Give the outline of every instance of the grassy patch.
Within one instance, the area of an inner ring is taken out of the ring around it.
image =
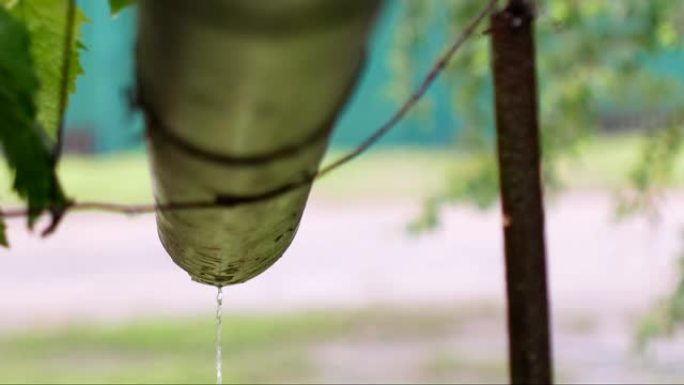
[[[564,318],[559,321],[561,328],[569,332],[577,334],[590,334],[598,330],[600,326],[597,318],[589,314],[574,314]]]
[[[137,322],[112,326],[83,325],[54,330],[0,336],[0,383],[209,383],[214,381],[214,325],[209,319],[168,320]],[[385,343],[419,341],[439,341],[446,336],[458,334],[463,322],[475,322],[488,314],[479,307],[471,309],[403,309],[381,308],[353,311],[312,312],[289,315],[226,315],[223,329],[224,381],[235,383],[294,382],[308,381],[315,383],[320,374],[315,355],[316,347],[333,342],[362,346],[368,343]]]
[[[403,199],[418,200],[441,187],[448,169],[456,179],[461,171],[464,175],[469,172],[470,159],[468,155],[444,148],[402,147],[393,147],[373,150],[321,180],[314,187],[314,196],[320,199],[338,201]],[[67,156],[62,162],[59,173],[68,195],[79,200],[97,200],[124,203],[143,203],[152,201],[152,190],[146,156],[141,152],[91,157],[81,157]],[[569,156],[559,161],[559,172],[568,189],[615,189],[626,186],[626,176],[632,165],[638,161],[642,142],[640,138],[632,136],[600,137],[587,141],[575,156]],[[10,192],[11,178],[4,166],[0,166],[0,199],[4,202],[17,203],[16,197]],[[684,156],[680,156],[674,172],[678,177],[674,182],[674,186],[684,186]],[[344,150],[334,149],[327,156],[328,161],[342,154]]]
[[[0,338],[0,382],[7,383],[109,383],[118,382],[153,383],[209,383],[214,381],[214,326],[212,322],[201,320],[167,320],[142,322],[108,327],[76,326],[65,329],[12,336],[6,335]],[[324,314],[301,314],[296,316],[240,317],[226,317],[224,324],[224,375],[226,382],[264,382],[293,379],[306,380],[313,371],[306,347],[317,341],[343,332],[344,324],[336,317]]]
[[[145,153],[124,153],[120,154],[94,157],[87,157],[67,156],[61,161],[58,173],[68,196],[81,200],[95,200],[122,203],[143,203],[152,201],[152,191]],[[0,201],[5,202],[18,203],[17,197],[11,191],[12,177],[2,162],[0,166]]]
[[[577,154],[565,157],[559,164],[559,171],[562,178],[567,184],[569,188],[580,189],[588,188],[593,189],[615,189],[625,187],[627,182],[627,175],[640,159],[644,140],[644,136],[626,135],[624,136],[613,136],[601,137],[586,141]],[[672,182],[673,187],[679,187],[684,186],[684,152],[681,152],[676,161],[673,172],[674,178]]]
[[[423,370],[424,377],[431,379],[449,379],[455,382],[480,382],[501,383],[507,381],[508,369],[506,361],[492,359],[488,360],[484,359],[476,359],[452,352],[441,351],[437,351],[424,363]]]

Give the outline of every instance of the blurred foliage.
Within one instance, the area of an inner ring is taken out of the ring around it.
[[[346,373],[356,360],[337,362],[336,355],[320,354],[327,347],[340,345],[371,358],[377,354],[377,350],[364,347],[421,342],[433,346],[435,336],[462,338],[468,334],[460,332],[465,325],[480,325],[498,320],[501,315],[487,306],[407,309],[375,306],[366,309],[318,311],[289,311],[285,314],[237,314],[233,311],[223,316],[223,371],[225,383],[253,384],[260,383],[313,383],[330,382],[330,373]],[[207,384],[215,381],[214,340],[215,324],[207,318],[199,319],[192,317],[176,318],[167,316],[162,319],[121,322],[99,325],[78,324],[65,326],[53,325],[48,330],[0,331],[0,383],[100,383]],[[492,371],[479,370],[478,374],[491,378]],[[392,360],[383,369],[392,373]],[[332,372],[324,373],[335,361],[343,366],[333,365]],[[420,353],[413,360],[420,361]],[[493,381],[504,378],[500,375]],[[470,366],[460,368],[467,371]],[[503,363],[496,357],[495,362]]]
[[[125,8],[134,4],[136,0],[109,0],[109,4],[110,10],[112,15],[115,15],[122,11]]]
[[[662,301],[650,312],[642,319],[636,334],[636,347],[640,353],[644,351],[650,342],[659,337],[672,337],[677,331],[678,327],[684,323],[684,250],[679,260],[679,280],[672,293]],[[684,241],[684,233],[681,241]]]
[[[588,136],[596,132],[601,112],[609,108],[625,108],[647,113],[651,112],[668,113],[684,106],[684,84],[671,74],[647,68],[648,59],[681,48],[684,22],[684,2],[665,0],[582,1],[550,0],[540,4],[536,29],[537,41],[544,184],[552,191],[563,186],[555,167],[560,156],[575,153]],[[460,120],[461,126],[455,141],[456,148],[479,154],[477,164],[453,164],[454,168],[468,168],[467,178],[457,171],[458,178],[447,177],[444,187],[427,198],[423,215],[411,225],[411,230],[420,231],[439,225],[439,208],[448,202],[465,201],[485,208],[497,199],[498,181],[495,149],[489,50],[489,40],[482,35],[487,27],[482,25],[480,37],[472,38],[453,59],[443,76],[452,91],[454,113]],[[392,90],[398,99],[404,98],[417,82],[419,73],[414,72],[421,50],[430,44],[424,32],[436,25],[443,34],[444,42],[456,34],[482,6],[482,2],[473,0],[427,0],[419,2],[401,2],[401,18],[389,62],[394,76]],[[632,180],[637,193],[648,190],[638,183],[660,183],[671,160],[681,148],[679,136],[681,121],[646,140],[642,161],[636,165]],[[668,150],[654,149],[660,146]]]
[[[676,164],[681,152],[684,136],[682,125],[683,119],[675,119],[665,124],[664,128],[648,134],[642,145],[641,158],[631,170],[628,176],[632,188],[619,196],[617,215],[620,218],[637,213],[643,213],[655,220],[659,217],[658,208],[658,202],[664,189],[670,185],[675,176]]]
[[[684,141],[684,82],[670,73],[653,68],[653,59],[681,50],[684,39],[684,1],[656,0],[587,1],[550,0],[540,3],[536,28],[543,158],[543,176],[546,189],[552,191],[562,186],[558,171],[558,159],[576,154],[581,145],[597,131],[602,113],[610,111],[635,113],[647,117],[638,127],[645,130],[640,156],[633,165],[624,164],[629,184],[618,196],[617,215],[623,217],[639,213],[657,218],[659,199],[664,188],[672,184]],[[408,226],[410,231],[421,232],[439,225],[440,208],[449,202],[464,201],[486,208],[498,198],[498,177],[496,160],[488,38],[480,38],[469,41],[450,64],[443,77],[452,90],[454,114],[461,120],[462,127],[455,139],[456,147],[473,154],[474,163],[455,159],[442,187],[424,200],[423,213]],[[480,1],[447,1],[427,0],[418,5],[411,2],[402,2],[402,20],[394,41],[394,48],[390,58],[395,81],[404,84],[392,88],[399,99],[405,97],[417,80],[419,73],[413,72],[421,48],[429,44],[422,32],[439,23],[447,41],[483,6]],[[684,323],[684,255],[679,280],[672,294],[644,319],[637,333],[637,343],[642,350],[653,337],[672,334],[678,324]]]

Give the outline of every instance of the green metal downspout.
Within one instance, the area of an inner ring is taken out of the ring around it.
[[[325,0],[201,0],[142,0],[140,4],[136,65],[139,102],[146,115],[149,154],[156,198],[159,203],[205,201],[264,195],[316,171],[327,146],[330,132],[363,67],[367,40],[380,3],[374,0],[329,1]],[[229,207],[158,211],[156,219],[161,242],[174,261],[196,281],[217,286],[241,283],[261,273],[279,259],[293,240],[309,194],[310,183],[268,199]]]

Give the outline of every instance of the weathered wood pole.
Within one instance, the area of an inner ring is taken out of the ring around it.
[[[540,167],[540,155],[534,33],[534,9],[532,3],[526,0],[510,0],[506,7],[494,13],[491,18],[491,26],[499,172],[504,232],[508,313],[509,357],[511,384],[550,384],[552,380],[551,344],[547,290],[544,232],[544,214]]]

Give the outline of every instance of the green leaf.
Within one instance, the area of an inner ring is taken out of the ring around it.
[[[64,46],[65,38],[68,6],[69,0],[42,0],[38,1],[24,0],[16,0],[10,11],[17,18],[25,22],[30,34],[31,44],[31,53],[39,79],[40,87],[37,97],[38,121],[46,131],[47,136],[51,139],[55,139],[61,115],[59,104]],[[81,24],[87,20],[83,12],[76,8],[74,18],[74,31],[70,45],[70,61],[69,76],[67,84],[68,93],[75,91],[76,80],[77,76],[83,73],[79,58],[83,45],[79,39],[79,32]]]
[[[134,4],[136,0],[109,0],[110,11],[112,15],[116,15],[117,14],[123,9]]]
[[[44,210],[55,204],[60,205],[65,203],[65,198],[59,185],[53,167],[52,156],[41,129],[36,120],[37,109],[34,100],[39,88],[39,82],[31,55],[29,32],[25,25],[16,19],[0,6],[0,138],[6,162],[15,173],[13,187],[21,198],[28,201],[29,214],[29,228],[33,225],[35,218]]]

